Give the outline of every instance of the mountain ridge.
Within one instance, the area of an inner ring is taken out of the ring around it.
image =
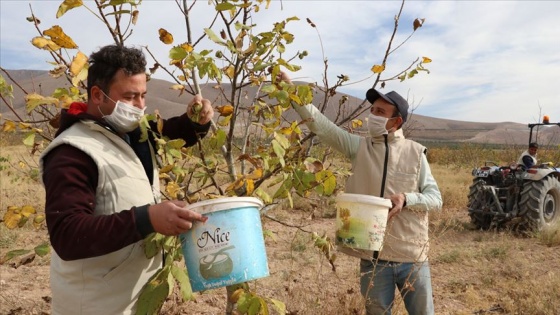
[[[413,111],[409,114],[409,118],[404,128],[405,132],[409,138],[419,141],[442,142],[458,142],[525,145],[529,142],[529,131],[528,124],[524,124],[512,122],[472,122],[438,118],[418,114]],[[11,104],[19,113],[23,113],[25,108],[24,93],[22,89],[28,92],[35,92],[45,95],[50,95],[56,88],[72,86],[64,77],[54,78],[49,75],[48,71],[34,70],[5,70],[3,75],[8,84],[14,84],[14,98]],[[168,81],[152,78],[148,83],[148,92],[146,96],[147,112],[152,112],[157,109],[163,117],[171,117],[184,113],[187,104],[190,100],[190,96],[185,93],[181,96],[178,91],[169,88],[174,84]],[[560,128],[549,128],[548,126],[541,129],[538,142],[544,144],[556,145],[560,144]],[[204,96],[212,101],[215,106],[222,105],[223,98],[215,87],[218,83],[208,83],[201,86]],[[347,94],[337,92],[329,101],[337,105],[341,97],[348,97],[347,105],[350,109],[361,104],[365,101]],[[14,115],[3,102],[0,108],[0,112],[4,118],[13,119]],[[336,117],[337,106],[328,106],[325,115],[332,120]],[[316,92],[314,96],[314,105],[323,104],[324,98],[321,93]],[[299,119],[295,111],[290,110],[285,113],[285,118],[289,120],[295,120]],[[249,87],[245,93],[252,95],[256,94],[256,89]],[[228,84],[220,84],[227,92],[230,88]],[[359,117],[364,118],[370,112],[366,111]]]

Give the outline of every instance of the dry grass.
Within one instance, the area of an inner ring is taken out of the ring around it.
[[[471,181],[470,168],[466,163],[437,163],[432,160],[432,170],[444,198],[444,210],[430,214],[431,249],[430,256],[436,314],[508,314],[547,315],[560,314],[560,270],[560,229],[544,231],[532,237],[520,237],[508,231],[477,231],[470,224],[466,209],[466,194]],[[274,237],[266,238],[266,245],[270,276],[251,283],[251,288],[262,296],[277,299],[286,303],[289,314],[363,314],[363,301],[359,291],[359,267],[357,258],[339,255],[335,263],[337,271],[332,271],[327,261],[313,245],[309,234],[263,217],[263,228],[273,232]],[[50,312],[48,300],[50,293],[48,286],[48,256],[15,269],[8,264],[0,265],[0,314],[46,314]],[[295,210],[282,205],[268,212],[270,216],[305,230],[333,236],[335,227],[334,208],[330,198],[296,198],[294,200]],[[44,195],[40,183],[25,178],[26,170],[16,170],[10,167],[0,171],[2,185],[0,218],[8,205],[32,204],[43,212]],[[216,289],[199,294],[196,302],[180,302],[174,295],[166,303],[162,314],[223,314],[225,307],[225,289]],[[0,225],[0,256],[13,249],[31,247],[47,239],[46,228],[36,231],[28,227],[10,232]],[[18,154],[25,156],[25,151],[15,147],[1,147],[0,156],[9,157],[11,165],[17,165]],[[393,314],[406,314],[401,299],[397,299]]]

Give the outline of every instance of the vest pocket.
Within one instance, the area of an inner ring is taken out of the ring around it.
[[[142,251],[143,248],[137,243],[135,243],[109,255],[117,255],[122,256],[121,262],[107,271],[109,272],[103,276],[103,280],[108,284],[115,278],[120,281],[121,280],[119,276],[123,271],[130,271],[128,266],[140,257],[138,251]],[[138,260],[137,263],[141,263]]]
[[[418,174],[414,173],[406,173],[393,171],[388,174],[387,178],[387,182],[389,183],[388,187],[398,187],[399,191],[396,191],[392,193],[398,193],[417,192],[419,187],[416,187]]]

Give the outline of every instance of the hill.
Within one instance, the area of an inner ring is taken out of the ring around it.
[[[529,129],[526,124],[510,122],[496,122],[490,123],[459,121],[419,115],[413,111],[405,127],[405,132],[409,138],[422,142],[439,142],[443,143],[454,142],[484,143],[489,144],[523,145],[528,143]],[[72,85],[63,78],[52,78],[47,71],[29,70],[6,70],[9,76],[4,75],[8,83],[18,82],[19,86],[14,86],[14,93],[13,106],[19,113],[23,113],[25,108],[24,93],[22,89],[28,92],[34,91],[45,95],[52,93],[57,87],[68,87]],[[185,109],[185,105],[190,99],[189,95],[180,95],[177,91],[170,89],[171,83],[167,81],[158,79],[153,79],[148,82],[148,93],[146,97],[149,113],[157,109],[165,118],[183,113]],[[336,111],[339,107],[337,102],[344,96],[349,98],[346,113],[357,106],[362,106],[366,110],[360,117],[366,117],[368,104],[361,99],[342,93],[338,93],[330,99],[331,105],[327,107],[326,115],[332,119],[336,118]],[[552,145],[560,145],[560,128],[547,126],[540,129],[538,133],[538,143]],[[201,86],[204,96],[217,105],[222,105],[223,98],[215,87],[216,84],[209,83]],[[0,106],[0,113],[6,118],[14,118],[13,114],[3,102]],[[317,89],[314,100],[315,106],[322,106],[325,96]],[[294,111],[288,111],[285,117],[289,120],[298,119]],[[247,96],[256,94],[256,89],[248,87],[245,92]],[[227,94],[230,85],[222,84]],[[245,100],[249,103],[250,96]]]

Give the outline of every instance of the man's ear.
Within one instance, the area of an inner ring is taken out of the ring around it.
[[[403,118],[400,116],[396,116],[395,119],[395,123],[394,125],[395,131],[401,128],[404,122]]]
[[[95,104],[99,104],[103,102],[105,96],[102,90],[97,86],[93,86],[90,90],[90,92],[89,99]]]

